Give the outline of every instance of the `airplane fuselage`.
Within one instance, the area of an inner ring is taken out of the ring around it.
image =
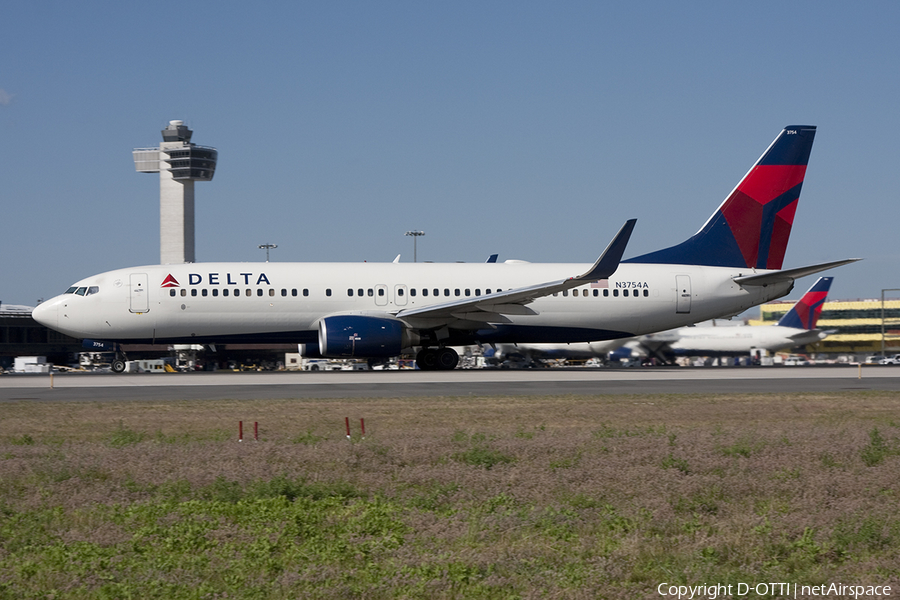
[[[510,262],[493,264],[371,263],[203,263],[145,266],[107,272],[78,282],[67,292],[40,305],[34,314],[41,322],[71,336],[123,342],[192,343],[282,342],[307,343],[316,341],[320,319],[330,315],[398,316],[414,329],[429,325],[413,316],[406,320],[401,311],[473,298],[581,273],[591,265]],[[611,278],[539,298],[525,306],[536,314],[505,314],[501,322],[474,323],[463,314],[449,323],[441,344],[453,345],[477,342],[573,342],[615,339],[663,330],[742,311],[790,292],[792,280],[764,286],[740,286],[732,278],[758,273],[748,268],[622,263]]]
[[[685,356],[744,355],[755,349],[764,350],[771,352],[818,342],[827,335],[820,330],[808,330],[772,325],[752,327],[743,326],[731,327],[685,327],[677,330],[678,339],[668,346],[672,353]],[[657,336],[647,336],[651,339]]]

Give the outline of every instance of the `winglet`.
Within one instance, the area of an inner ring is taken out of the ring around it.
[[[617,270],[632,232],[636,223],[636,219],[629,219],[623,226],[594,264],[589,271],[572,279],[583,281],[595,281],[608,278]]]

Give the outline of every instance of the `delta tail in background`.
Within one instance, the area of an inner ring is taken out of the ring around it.
[[[827,338],[828,332],[815,328],[832,282],[833,277],[823,277],[818,279],[797,303],[775,325],[757,326],[700,326],[684,327],[669,331],[641,336],[635,350],[668,361],[676,357],[689,356],[718,357],[723,356],[747,356],[758,350],[772,352],[815,343]]]
[[[627,221],[594,264],[468,263],[207,263],[146,266],[113,271],[87,278],[34,309],[33,318],[52,329],[96,343],[292,343],[314,345],[323,357],[384,359],[417,348],[417,365],[423,369],[453,369],[459,357],[452,347],[475,344],[588,342],[628,338],[738,313],[791,292],[796,278],[851,262],[854,258],[787,270],[782,266],[816,130],[814,126],[790,126],[784,129],[695,235],[675,246],[621,261],[636,221]],[[125,364],[117,358],[114,369]]]

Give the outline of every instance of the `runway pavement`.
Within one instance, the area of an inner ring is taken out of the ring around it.
[[[460,370],[445,372],[400,371],[235,373],[231,372],[143,374],[75,373],[47,375],[8,374],[0,376],[0,401],[140,400],[411,397],[501,395],[559,395],[634,394],[773,393],[831,392],[845,390],[873,390],[900,391],[900,366],[835,366],[825,367],[663,368],[603,369],[491,370]]]

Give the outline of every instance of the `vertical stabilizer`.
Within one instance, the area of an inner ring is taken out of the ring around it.
[[[779,326],[810,330],[815,329],[832,282],[834,277],[821,277],[815,283],[793,307],[776,323]]]
[[[666,264],[685,264],[779,270],[782,266],[816,130],[815,126],[788,126],[778,136],[761,157],[698,232],[688,240],[678,245],[622,262]]]

